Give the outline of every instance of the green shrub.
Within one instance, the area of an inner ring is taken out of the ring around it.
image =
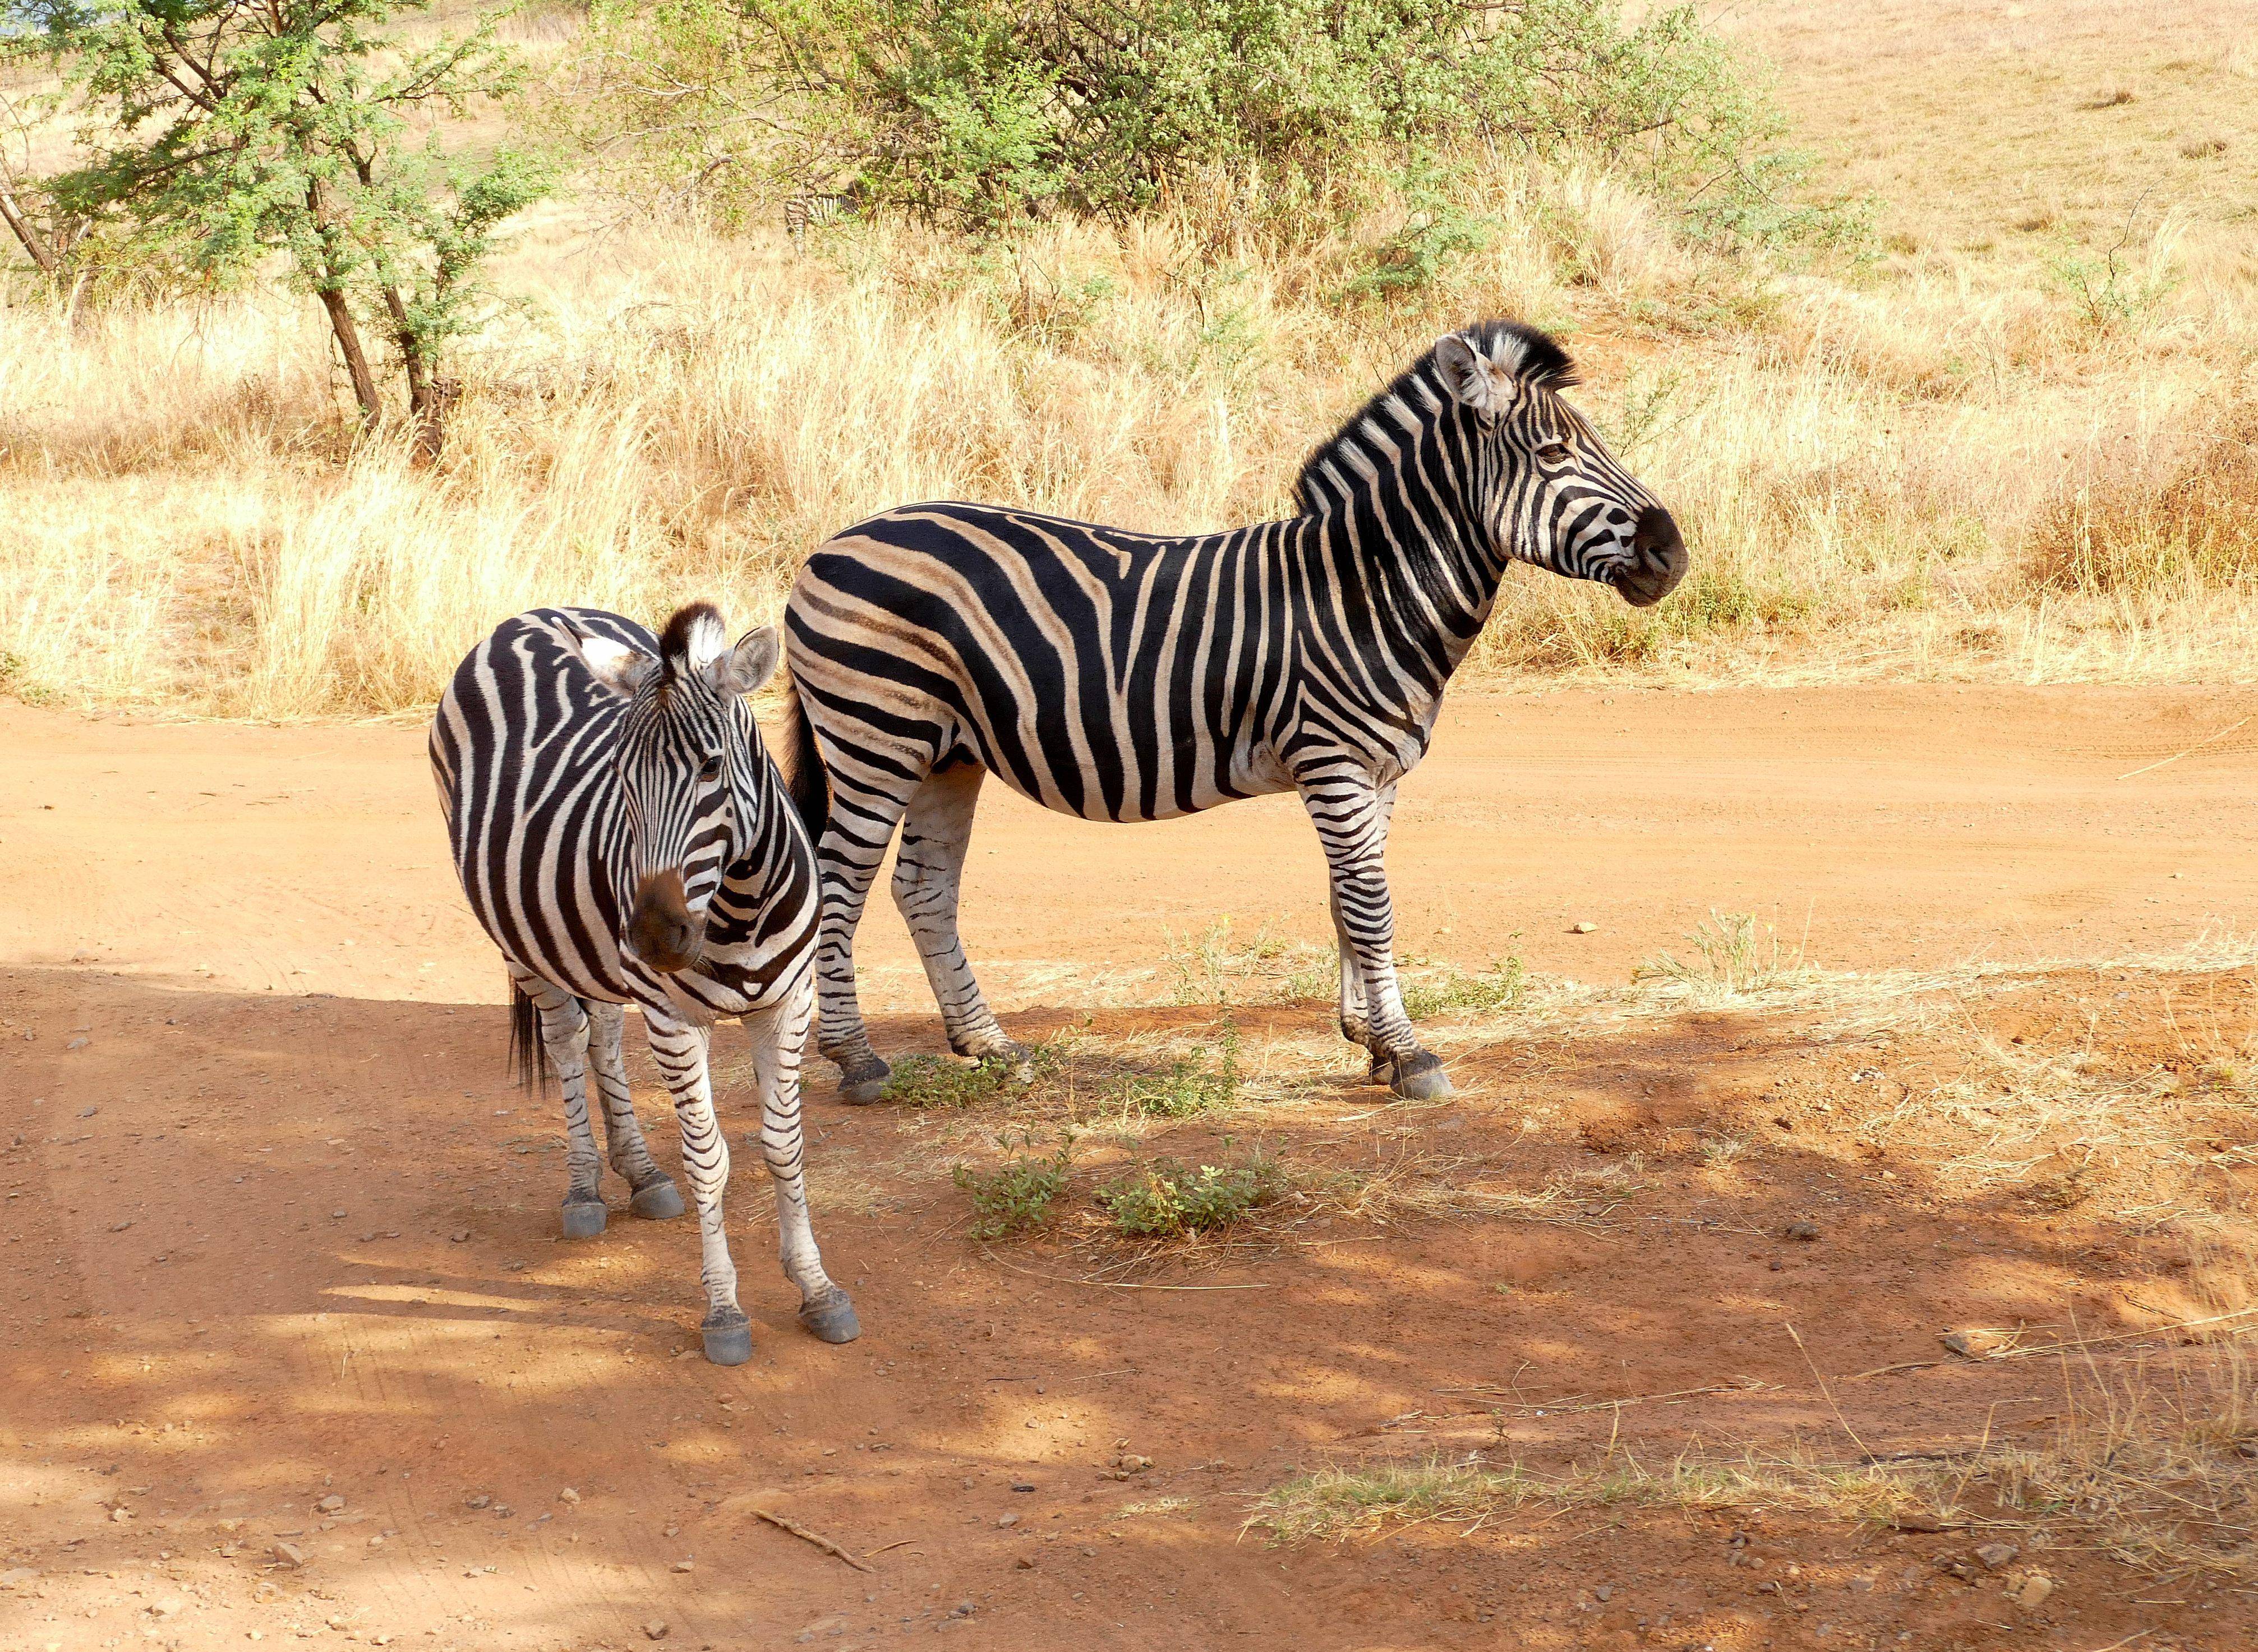
[[[1517,955],[1495,961],[1488,969],[1469,974],[1444,967],[1424,978],[1406,981],[1401,989],[1405,1014],[1414,1022],[1445,1014],[1480,1015],[1498,1013],[1517,1007],[1527,989],[1526,970]],[[1419,968],[1417,960],[1403,960],[1406,968]]]
[[[1244,1218],[1251,1210],[1275,1202],[1289,1190],[1289,1181],[1276,1159],[1260,1155],[1234,1165],[1190,1166],[1166,1157],[1104,1187],[1097,1196],[1119,1233],[1128,1237],[1165,1237],[1226,1227]]]
[[[1058,1052],[1050,1045],[1032,1046],[1025,1063],[993,1057],[974,1062],[926,1054],[906,1055],[895,1060],[884,1092],[885,1099],[919,1109],[962,1109],[1024,1089],[1033,1079],[1056,1066]]]
[[[595,0],[568,124],[647,198],[697,196],[725,216],[778,194],[845,194],[859,207],[894,208],[937,222],[985,229],[1054,210],[1112,216],[1148,207],[1173,183],[1213,169],[1262,181],[1244,197],[1305,225],[1321,223],[1380,178],[1429,179],[1428,154],[1576,152],[1608,160],[1718,230],[1745,237],[1796,228],[1800,209],[1783,202],[1799,163],[1772,150],[1784,123],[1689,4],[1629,24],[1615,0],[1397,0],[1351,6],[1324,0]],[[1442,202],[1421,207],[1370,274],[1370,291],[1420,283],[1438,262],[1480,242],[1487,228]]]
[[[1153,1117],[1185,1117],[1229,1105],[1236,1098],[1239,1086],[1238,1033],[1234,1026],[1221,1039],[1219,1058],[1211,1068],[1208,1064],[1204,1047],[1174,1060],[1159,1074],[1127,1081],[1123,1099],[1131,1110]]]
[[[1069,1179],[1072,1138],[1067,1138],[1052,1155],[1039,1159],[1015,1154],[993,1172],[981,1173],[960,1163],[952,1170],[952,1181],[969,1195],[975,1213],[969,1233],[982,1240],[1001,1238],[1037,1228],[1046,1220],[1050,1204],[1065,1188]]]

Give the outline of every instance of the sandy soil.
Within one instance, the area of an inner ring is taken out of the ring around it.
[[[415,728],[141,725],[0,709],[0,1650],[332,1638],[449,1648],[685,1646],[865,1645],[933,1631],[985,1647],[1634,1648],[2247,1646],[2258,1629],[2248,1592],[2155,1578],[2098,1552],[2050,1552],[2051,1599],[2025,1611],[1965,1558],[1973,1540],[1765,1509],[1583,1507],[1289,1548],[1242,1529],[1253,1496],[1299,1469],[1483,1448],[1560,1464],[1616,1442],[1662,1464],[1691,1442],[1860,1440],[1884,1453],[2058,1423],[2063,1379],[2042,1362],[1937,1362],[1939,1329],[1974,1323],[2131,1332],[2196,1315],[2234,1288],[2146,1225],[1973,1186],[1917,1152],[1860,1161],[1842,1120],[1949,1058],[1944,1032],[1814,1032],[1807,1017],[1720,1010],[1459,1045],[1454,1107],[1404,1110],[1340,1075],[1305,1098],[1279,1141],[1325,1164],[1439,1153],[1498,1184],[1537,1188],[1630,1163],[1633,1190],[1544,1221],[1333,1219],[1097,1286],[1068,1238],[981,1248],[945,1168],[989,1123],[812,1103],[820,1236],[867,1329],[839,1350],[799,1334],[769,1254],[765,1192],[742,1157],[732,1206],[756,1360],[728,1372],[695,1359],[694,1232],[625,1217],[592,1244],[556,1240],[557,1121],[504,1081],[499,968],[453,890]],[[2258,915],[2258,693],[1938,688],[1676,695],[1632,691],[1463,699],[1405,797],[1393,853],[1404,949],[1478,964],[1510,949],[1543,974],[1614,983],[1715,908],[1759,911],[1829,970],[2084,959],[1970,1000],[1962,1029],[2148,1072],[2258,1032],[2247,978],[2095,968],[2096,960],[2181,949]],[[976,839],[966,933],[1019,1028],[1130,1033],[1212,1017],[1125,1006],[1182,940],[1228,912],[1237,930],[1316,941],[1324,932],[1316,849],[1290,802],[1132,831],[1058,820],[998,795]],[[2177,1198],[2247,1204],[2254,1126],[2247,1106],[2189,1110]],[[934,1047],[900,925],[881,905],[865,929],[885,1045]],[[1324,1033],[1323,1005],[1264,1009],[1248,1035]],[[762,1507],[834,1538],[869,1566],[859,1571],[754,1515]],[[1759,1149],[1721,1167],[1697,1148],[1728,1130]],[[1152,1141],[1189,1157],[1218,1142],[1195,1123]],[[1583,1409],[1607,1399],[1714,1388],[1683,1400]]]

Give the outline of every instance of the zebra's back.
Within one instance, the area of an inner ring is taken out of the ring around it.
[[[787,652],[795,682],[811,700],[877,708],[912,742],[931,742],[935,762],[972,757],[1033,801],[1096,820],[1164,819],[1289,785],[1266,743],[1291,690],[1289,609],[1277,523],[1207,536],[1162,537],[999,507],[941,502],[897,508],[847,529],[817,550],[797,578],[786,608]]]
[[[622,703],[599,682],[551,627],[567,612],[587,632],[650,651],[657,646],[653,634],[628,619],[595,610],[543,608],[505,620],[458,665],[435,714],[430,748],[457,869],[473,913],[506,957],[580,996],[621,1001],[631,996],[618,955],[624,904],[614,876],[621,829],[609,775]]]

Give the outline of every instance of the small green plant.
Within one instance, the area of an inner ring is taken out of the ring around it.
[[[1348,281],[1342,294],[1348,299],[1372,298],[1419,291],[1442,280],[1461,261],[1487,249],[1495,238],[1495,224],[1487,217],[1466,210],[1458,202],[1457,178],[1447,169],[1417,160],[1400,171],[1395,181],[1409,216],[1405,223],[1372,251],[1367,266]]]
[[[1073,1137],[1069,1133],[1053,1153],[1040,1158],[1016,1152],[995,1170],[983,1173],[962,1163],[953,1167],[952,1181],[969,1196],[975,1214],[969,1231],[976,1239],[997,1239],[1031,1230],[1046,1221],[1052,1202],[1063,1192],[1070,1178]]]
[[[1526,970],[1517,955],[1495,960],[1487,969],[1468,974],[1445,966],[1422,966],[1420,960],[1402,959],[1403,967],[1421,971],[1419,977],[1404,982],[1401,989],[1405,1014],[1416,1022],[1443,1015],[1486,1015],[1501,1013],[1519,1007],[1527,987]]]
[[[1191,1166],[1165,1157],[1105,1186],[1097,1195],[1118,1232],[1131,1237],[1168,1237],[1228,1227],[1284,1195],[1291,1183],[1276,1159],[1260,1154],[1233,1165]]]
[[[1684,937],[1694,950],[1686,959],[1666,951],[1637,967],[1634,981],[1673,981],[1704,996],[1740,995],[1789,984],[1804,972],[1800,949],[1793,956],[1784,952],[1773,925],[1758,925],[1752,914],[1720,914],[1713,909],[1708,919]]]
[[[1236,1098],[1240,1082],[1238,1062],[1239,1042],[1236,1026],[1230,1026],[1221,1039],[1218,1060],[1210,1067],[1204,1046],[1174,1060],[1159,1074],[1129,1080],[1123,1095],[1130,1110],[1152,1117],[1182,1118],[1227,1106]]]
[[[909,1055],[895,1060],[885,1092],[886,1099],[918,1109],[962,1109],[1021,1090],[1056,1065],[1058,1053],[1053,1045],[1044,1044],[1032,1046],[1025,1061],[990,1057],[975,1062],[930,1055]]]
[[[1187,941],[1171,939],[1167,964],[1174,978],[1171,998],[1179,1005],[1288,1002],[1324,994],[1331,976],[1323,950],[1260,932],[1243,945],[1232,940],[1232,918],[1225,916]]]

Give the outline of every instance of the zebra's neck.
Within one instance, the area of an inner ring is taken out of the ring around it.
[[[1332,599],[1346,613],[1369,615],[1354,647],[1383,703],[1414,705],[1427,712],[1481,632],[1503,577],[1503,566],[1476,517],[1480,453],[1447,404],[1417,408],[1415,396],[1400,389],[1382,398],[1310,458],[1297,488],[1313,572],[1312,600]]]

